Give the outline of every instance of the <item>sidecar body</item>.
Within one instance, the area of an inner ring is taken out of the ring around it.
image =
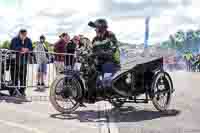
[[[174,92],[173,83],[171,78],[169,74],[164,70],[164,66],[163,62],[164,58],[168,56],[172,56],[174,53],[174,51],[169,51],[171,52],[161,49],[156,49],[148,48],[150,49],[146,49],[141,53],[132,54],[127,54],[126,58],[123,59],[125,59],[121,65],[121,67],[114,75],[110,76],[111,84],[112,85],[111,89],[114,90],[114,95],[116,96],[112,96],[118,101],[109,100],[115,106],[121,106],[121,104],[127,102],[144,103],[148,103],[148,101],[153,100],[154,105],[157,109],[162,111],[166,109],[169,104],[171,98],[171,94]],[[159,95],[163,95],[167,97],[167,101],[163,104],[163,108],[158,102],[161,98],[160,99],[161,96]],[[145,96],[145,98],[140,98],[141,94]],[[120,98],[124,99],[123,101],[118,99],[121,99]]]

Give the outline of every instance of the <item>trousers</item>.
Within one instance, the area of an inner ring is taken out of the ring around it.
[[[10,70],[11,69],[10,73],[11,71],[11,78],[13,86],[14,86],[18,87],[19,85],[19,81],[20,83],[20,87],[19,91],[22,93],[24,93],[26,89],[26,85],[27,71],[27,64],[15,64],[11,65],[11,66]]]

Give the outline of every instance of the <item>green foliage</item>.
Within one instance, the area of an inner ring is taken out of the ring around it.
[[[0,48],[7,49],[10,47],[10,41],[6,40],[7,41],[3,41],[0,45]]]
[[[3,49],[9,49],[10,45],[10,41],[7,40],[0,43],[0,48]],[[45,46],[47,47],[48,51],[53,52],[53,45],[51,43],[47,42],[45,42]],[[33,41],[33,47],[34,49],[37,44],[37,42],[35,41]]]
[[[34,41],[32,47],[33,45],[33,49],[34,47],[35,49],[37,42]]]
[[[45,42],[45,46],[49,52],[53,52],[53,45],[47,41]],[[37,42],[33,42],[33,47],[34,49],[37,44]]]
[[[53,45],[50,43],[46,41],[45,44],[45,45],[49,52],[53,52]]]
[[[181,42],[183,42],[185,39],[185,33],[181,30],[179,30],[179,31],[175,33],[175,37],[176,41]]]
[[[189,30],[185,32],[181,30],[178,31],[174,34],[170,35],[168,40],[164,42],[161,43],[161,47],[166,48],[172,48],[177,50],[178,51],[184,51],[190,49],[190,51],[197,51],[198,48],[200,43],[200,30],[195,30],[197,31],[191,30]]]

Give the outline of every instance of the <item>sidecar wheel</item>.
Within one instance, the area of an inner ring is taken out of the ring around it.
[[[110,99],[109,101],[112,105],[113,106],[116,108],[118,108],[122,107],[125,102],[126,101],[121,100],[117,98],[112,98],[114,99]]]
[[[54,108],[59,112],[63,113],[67,113],[69,114],[76,110],[80,105],[80,101],[79,103],[78,100],[82,95],[82,90],[80,84],[78,80],[72,77],[68,78],[64,75],[59,75],[56,79],[52,84],[50,90],[50,101]],[[62,103],[67,104],[67,105],[71,103],[72,106],[71,107],[67,106],[63,106],[59,103]]]
[[[157,110],[162,112],[166,111],[168,107],[170,104],[172,94],[173,90],[173,86],[172,79],[171,79],[169,74],[165,72],[160,72],[156,74],[153,81],[152,86],[152,95],[153,93],[152,101],[154,106]]]

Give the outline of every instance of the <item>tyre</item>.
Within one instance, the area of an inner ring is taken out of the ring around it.
[[[115,108],[119,108],[122,107],[125,102],[125,101],[118,98],[113,98],[108,101],[113,105],[111,106],[114,106]]]
[[[158,72],[154,77],[153,82],[151,87],[153,96],[152,99],[153,104],[155,108],[159,111],[163,112],[167,110],[167,109],[170,104],[172,94],[173,90],[173,86],[172,79],[171,79],[169,74],[166,72]]]
[[[80,105],[79,99],[82,97],[82,89],[80,85],[80,83],[76,78],[72,77],[68,77],[65,75],[59,75],[54,81],[51,86],[50,90],[50,94],[49,98],[52,105],[58,112],[63,113],[67,113],[69,114],[76,110]],[[64,107],[60,104],[63,103],[65,104],[63,105],[67,105],[71,103],[71,107]]]

